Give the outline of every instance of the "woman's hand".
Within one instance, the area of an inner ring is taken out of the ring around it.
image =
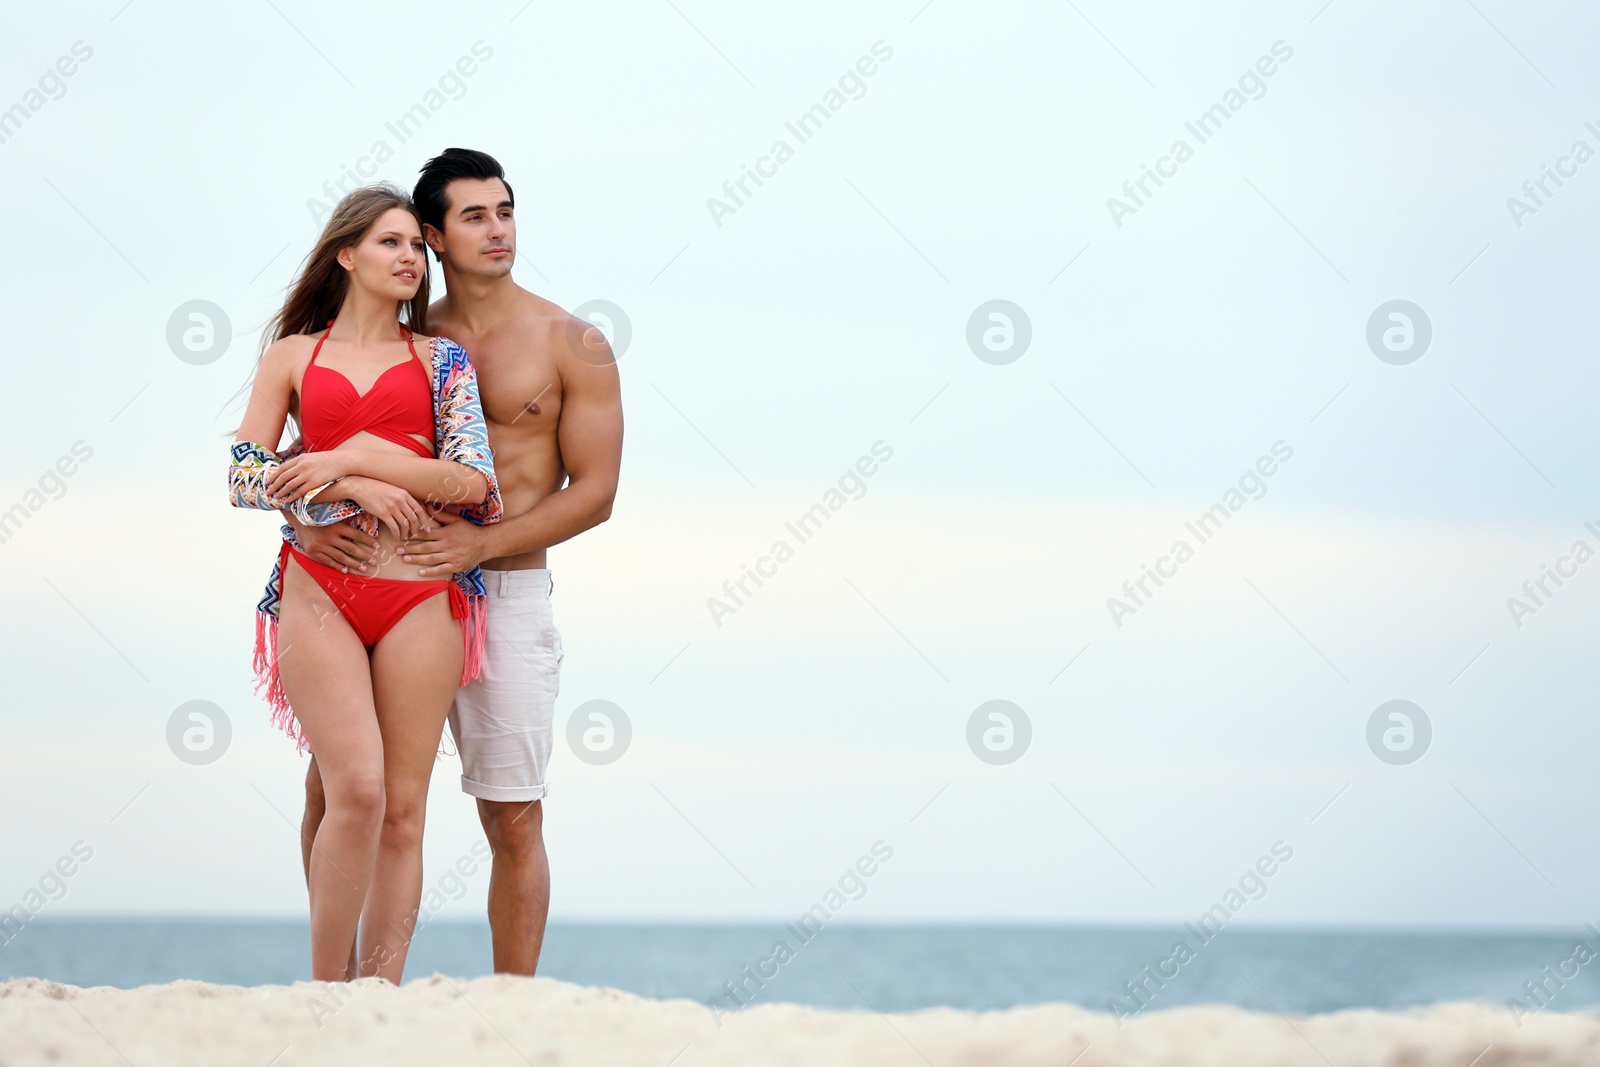
[[[310,491],[344,476],[348,473],[345,464],[339,459],[337,450],[320,452],[304,453],[283,462],[267,479],[266,488],[271,498],[280,506],[292,503]]]
[[[349,476],[341,482],[342,496],[353,501],[365,511],[396,531],[402,539],[409,539],[432,529],[426,509],[408,492],[391,484],[360,476]]]

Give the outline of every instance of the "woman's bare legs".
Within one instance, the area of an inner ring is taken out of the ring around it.
[[[344,981],[356,937],[359,918],[373,875],[384,808],[383,743],[377,721],[367,653],[354,631],[314,580],[292,559],[285,569],[278,630],[279,669],[284,691],[315,751],[326,798],[326,811],[313,838],[308,875],[313,980]]]
[[[447,713],[461,674],[463,652],[461,624],[451,617],[449,596],[441,593],[416,606],[381,639],[371,654],[371,674],[378,725],[382,738],[385,802],[376,864],[362,915],[359,966],[361,975],[375,974],[399,984],[417,917],[423,879],[422,840],[427,792]]]
[[[309,761],[306,782],[306,802],[301,824],[301,845],[303,868],[309,891],[311,861],[316,831],[325,812],[325,799],[314,753]],[[356,953],[356,943],[352,941],[346,972],[346,980],[353,980],[359,976]]]

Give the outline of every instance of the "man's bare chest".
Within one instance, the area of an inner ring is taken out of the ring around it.
[[[553,361],[536,354],[524,353],[500,359],[488,353],[482,361],[474,360],[485,415],[491,424],[502,428],[514,427],[523,434],[539,435],[543,432],[553,433],[559,422],[563,396],[560,378]]]

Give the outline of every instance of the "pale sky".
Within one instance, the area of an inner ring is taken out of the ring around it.
[[[0,187],[11,206],[13,250],[0,269],[17,333],[12,433],[0,459],[0,508],[27,512],[0,546],[2,907],[20,899],[79,840],[94,849],[49,913],[304,913],[295,829],[304,767],[250,688],[251,615],[277,544],[273,517],[228,507],[222,467],[259,330],[318,233],[314,200],[349,167],[410,187],[423,160],[452,145],[499,157],[518,195],[519,283],[569,308],[602,299],[625,310],[632,336],[620,359],[628,434],[614,518],[550,554],[566,656],[545,818],[558,918],[792,918],[880,839],[894,848],[850,920],[1177,922],[1201,914],[1280,839],[1294,850],[1240,923],[1502,926],[1592,921],[1600,795],[1593,766],[1600,562],[1578,563],[1519,621],[1506,604],[1600,525],[1589,302],[1600,177],[1594,12],[1576,3],[1024,4],[982,9],[945,0],[759,8],[721,3],[391,5],[389,18],[295,0],[239,7],[112,0],[17,13],[6,37]],[[706,606],[880,441],[893,455],[720,627]],[[426,848],[430,883],[482,836],[449,757],[437,766]],[[633,742],[614,763],[582,763],[565,741],[573,710],[596,699],[625,709]],[[168,718],[192,699],[222,707],[233,737],[215,763],[190,766],[167,747]],[[1423,708],[1432,738],[1420,760],[1390,764],[1368,747],[1368,719],[1391,699]],[[993,699],[1024,709],[1032,739],[1013,763],[986,763],[967,745],[969,718]],[[174,311],[199,299],[224,309],[234,338],[212,363],[182,361],[166,339]],[[1007,363],[968,347],[969,317],[995,299],[1022,308],[1032,340]],[[1279,444],[1292,452],[1204,545],[1185,529]],[[1422,309],[1429,346],[1379,359],[1368,320],[1397,299]],[[1118,627],[1106,603],[1183,538],[1195,551]],[[1131,215],[1107,206],[1148,167],[1168,172]],[[749,167],[768,174],[730,214],[707,206]],[[1230,99],[1238,107],[1203,144],[1185,125]],[[785,124],[830,101],[838,109],[803,143]],[[450,912],[481,915],[486,876]],[[390,126],[417,104],[427,117],[402,140]]]

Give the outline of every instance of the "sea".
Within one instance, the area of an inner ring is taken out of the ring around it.
[[[1190,927],[1085,927],[1054,925],[828,925],[814,929],[778,922],[741,924],[551,922],[539,966],[539,975],[658,998],[688,998],[721,1013],[771,1001],[888,1012],[944,1006],[981,1011],[1056,1001],[1124,1015],[1194,1004],[1228,1004],[1255,1011],[1303,1014],[1358,1008],[1397,1010],[1462,999],[1494,1004],[1512,1014],[1588,1010],[1600,1004],[1600,936],[1586,929],[1546,932],[1241,929],[1198,931]],[[20,928],[0,927],[0,978],[37,977],[79,986],[134,987],[183,979],[237,985],[285,984],[309,979],[308,930],[303,919],[53,918],[40,916]],[[415,935],[404,980],[439,973],[457,979],[492,974],[489,929],[484,921],[438,920],[425,924]]]

